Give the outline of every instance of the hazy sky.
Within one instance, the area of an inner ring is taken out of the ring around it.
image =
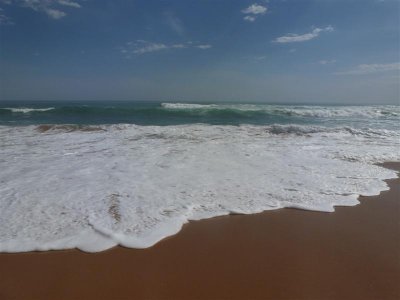
[[[271,0],[267,1],[197,0],[154,1],[150,0],[101,0],[0,0],[0,100],[139,100],[209,102],[223,101],[260,102],[345,103],[350,104],[373,103],[399,103],[400,57],[399,0]]]

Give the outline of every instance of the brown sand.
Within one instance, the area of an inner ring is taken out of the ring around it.
[[[178,234],[163,241],[151,248],[143,250],[127,249],[120,247],[99,254],[88,254],[78,251],[59,251],[43,253],[0,254],[0,299],[199,299],[400,299],[400,179],[388,181],[392,189],[375,197],[362,197],[362,204],[354,207],[338,207],[335,213],[324,213],[287,209],[266,212],[254,215],[240,215],[221,217],[190,223]],[[400,170],[400,162],[385,165]]]

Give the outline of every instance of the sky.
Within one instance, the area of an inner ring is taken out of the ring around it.
[[[257,2],[242,0],[105,0],[0,0],[0,100],[126,100],[149,101],[299,103],[382,104],[399,104],[400,56],[400,0],[262,0]]]

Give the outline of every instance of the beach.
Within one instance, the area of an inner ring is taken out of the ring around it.
[[[378,196],[360,197],[361,204],[353,207],[336,207],[334,214],[285,208],[251,215],[232,215],[191,222],[185,225],[178,234],[167,238],[150,248],[140,250],[117,247],[107,251],[93,254],[72,250],[10,254],[0,254],[0,262],[2,277],[0,284],[0,299],[353,299],[400,299],[400,227],[399,221],[400,205],[400,179],[387,180],[391,191],[384,191]],[[400,163],[387,163],[386,167],[400,170]]]
[[[104,299],[151,300],[400,300],[400,0],[342,1],[210,1],[158,1],[0,0],[0,300],[100,300]]]

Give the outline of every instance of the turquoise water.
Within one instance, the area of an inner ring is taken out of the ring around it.
[[[54,124],[83,124],[87,125],[108,124],[169,125],[194,124],[198,123],[218,125],[239,125],[243,124],[260,125],[283,124],[314,125],[331,127],[340,126],[348,126],[354,128],[360,128],[369,127],[383,129],[400,129],[399,121],[400,111],[398,106],[322,106],[288,105],[248,104],[199,104],[177,103],[143,102],[120,102],[116,101],[90,102],[60,102],[53,101],[29,102],[0,102],[0,125],[14,126],[19,125]]]

